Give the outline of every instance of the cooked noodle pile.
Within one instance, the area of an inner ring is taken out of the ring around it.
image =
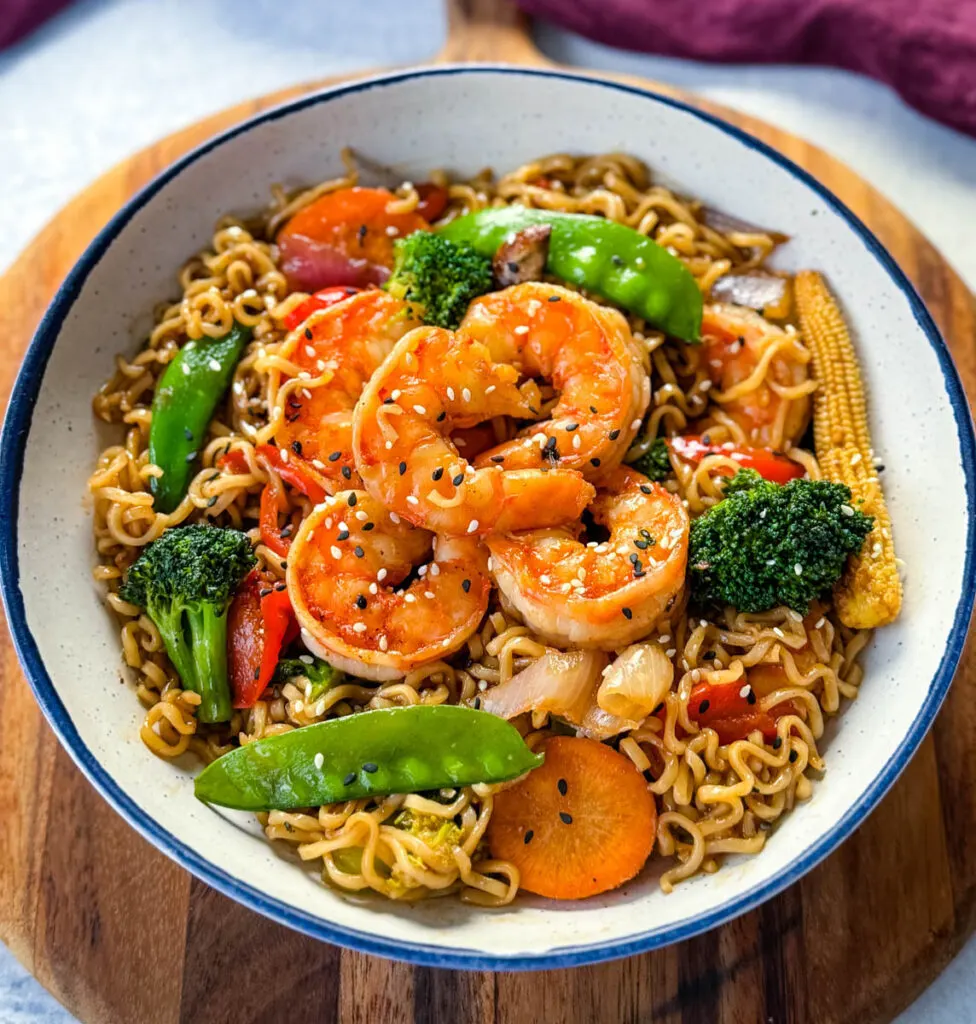
[[[259,493],[271,474],[255,457],[255,447],[270,440],[292,390],[316,385],[278,353],[286,333],[281,322],[305,296],[290,292],[271,239],[284,220],[326,192],[356,184],[356,169],[347,157],[347,174],[292,196],[276,188],[271,208],[255,220],[221,218],[209,246],[180,269],[178,301],[159,307],[148,343],[132,358],[117,356],[115,373],[93,400],[96,415],[125,429],[124,439],[102,452],[90,480],[98,561],[94,578],[106,584],[108,603],[120,620],[123,655],[147,712],[140,736],[154,753],[171,759],[189,751],[208,762],[238,744],[360,710],[421,703],[478,705],[480,694],[531,664],[547,647],[494,602],[482,626],[459,653],[387,684],[339,684],[312,703],[295,683],[276,684],[251,710],[235,711],[229,724],[203,725],[195,719],[199,695],[182,689],[152,620],[117,595],[121,577],[143,547],[179,522],[207,521],[248,531],[262,567],[284,579],[282,560],[260,542]],[[715,871],[722,853],[759,853],[771,824],[811,793],[811,775],[824,769],[817,747],[825,717],[855,696],[862,676],[856,660],[870,634],[842,627],[826,604],[804,618],[785,607],[754,616],[728,609],[712,621],[691,616],[681,604],[659,626],[657,637],[676,667],[663,718],[653,716],[619,740],[619,747],[646,776],[659,801],[657,850],[669,863],[660,880],[664,890],[700,871]],[[483,838],[497,787],[475,786],[429,799],[414,795],[359,800],[306,813],[274,811],[260,816],[268,837],[294,844],[302,860],[322,860],[324,877],[347,890],[372,889],[391,897],[411,899],[459,891],[465,900],[499,906],[515,898],[519,871],[509,863],[489,860]],[[548,209],[602,214],[650,236],[684,260],[705,293],[728,271],[760,266],[778,242],[768,233],[711,227],[701,206],[653,183],[643,163],[621,153],[585,158],[560,154],[535,161],[497,179],[488,170],[467,181],[431,176],[450,191],[448,216],[512,201]],[[227,402],[211,423],[188,494],[170,515],[153,511],[147,443],[154,386],[166,365],[187,340],[223,336],[235,321],[253,327],[253,336],[236,370]],[[653,398],[639,448],[646,448],[657,434],[707,430],[715,442],[745,440],[722,404],[755,389],[769,374],[769,358],[733,393],[712,393],[703,348],[674,342],[630,316],[635,339],[647,349]],[[788,686],[760,699],[761,707],[791,701],[797,713],[778,718],[776,739],[766,743],[760,734],[720,747],[716,732],[694,726],[687,707],[693,685],[732,682],[761,661],[782,664]],[[693,517],[722,497],[714,468],[730,460],[718,453],[691,467],[672,456],[679,491]],[[460,840],[447,849],[395,824],[402,812],[428,815],[459,826]],[[532,746],[549,734],[547,715],[536,713],[515,721]],[[814,478],[821,476],[813,454],[795,447],[787,452]],[[793,327],[788,326],[782,342],[798,361],[808,358]],[[217,458],[239,448],[248,469],[217,468]],[[770,383],[782,398],[801,399],[814,385],[808,381],[796,388]],[[416,208],[419,196],[411,184],[396,190],[403,212]],[[288,491],[295,523],[309,511],[307,499]],[[788,448],[779,422],[770,447]]]

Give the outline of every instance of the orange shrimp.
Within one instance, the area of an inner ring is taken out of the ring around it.
[[[509,469],[525,469],[546,466],[577,469],[588,479],[597,480],[619,465],[638,431],[650,400],[650,379],[625,319],[618,311],[597,304],[566,288],[542,282],[528,282],[483,296],[471,304],[459,332],[486,344],[494,361],[512,363],[527,377],[549,379],[560,395],[547,419],[524,429],[519,437],[484,452],[475,462],[476,467],[488,466],[501,457]]]
[[[405,304],[378,289],[358,293],[328,308],[312,313],[286,341],[280,354],[301,369],[289,388],[284,407],[284,418],[274,435],[281,449],[289,448],[311,466],[328,493],[362,486],[352,461],[352,422],[354,406],[367,381],[402,336],[418,324],[407,315]]]
[[[553,644],[616,650],[648,635],[657,620],[673,606],[684,585],[688,546],[689,517],[679,498],[631,469],[620,467],[602,481],[588,510],[594,522],[610,531],[608,540],[583,542],[579,525],[489,537],[490,567],[501,592],[534,632]]]
[[[289,553],[286,577],[289,594],[306,646],[334,665],[357,676],[378,681],[398,678],[411,670],[454,653],[477,628],[487,609],[491,585],[487,567],[487,553],[477,538],[436,536],[408,525],[362,491],[352,490],[327,498],[303,521]]]
[[[410,523],[446,535],[483,535],[495,530],[514,530],[553,525],[577,518],[595,491],[577,471],[566,469],[507,469],[500,459],[478,469],[470,465],[451,440],[452,434],[497,416],[524,418],[539,414],[539,388],[530,380],[519,386],[519,372],[510,364],[493,360],[487,346],[463,334],[426,326],[404,336],[370,380],[354,411],[353,448],[357,469],[369,494]]]
[[[758,312],[729,304],[713,304],[705,308],[702,327],[703,356],[706,369],[714,386],[709,397],[722,408],[712,417],[715,422],[730,428],[731,440],[779,449],[796,442],[805,430],[810,414],[809,394],[816,387],[809,374],[810,354],[792,329],[785,330],[767,321]]]

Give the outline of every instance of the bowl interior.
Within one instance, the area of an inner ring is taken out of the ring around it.
[[[524,967],[578,963],[619,955],[687,936],[753,904],[797,877],[842,838],[893,779],[931,721],[957,660],[972,598],[965,461],[971,462],[971,427],[955,374],[924,312],[873,242],[814,184],[737,132],[672,103],[629,88],[565,75],[497,69],[443,69],[400,74],[299,102],[208,145],[164,175],[113,222],[69,279],[43,325],[18,387],[4,444],[4,494],[23,468],[13,529],[5,531],[5,593],[22,657],[43,705],[76,759],[139,830],[212,884],[287,923],[365,950],[436,964]],[[898,550],[907,567],[904,614],[896,625],[879,632],[868,652],[862,694],[830,728],[826,773],[809,802],[784,819],[758,858],[730,858],[718,874],[698,877],[664,897],[650,873],[607,897],[566,905],[521,896],[513,906],[489,914],[446,899],[406,906],[338,895],[262,839],[249,816],[209,811],[192,796],[193,763],[174,765],[151,756],[137,736],[143,708],[122,680],[118,630],[90,576],[93,554],[85,481],[99,449],[120,435],[95,423],[90,398],[110,372],[114,353],[136,351],[157,301],[178,295],[174,274],[186,257],[207,243],[218,215],[262,207],[273,182],[310,183],[341,172],[338,148],[345,144],[393,170],[395,178],[421,180],[436,166],[471,175],[487,164],[502,171],[545,153],[625,150],[646,160],[657,177],[712,206],[792,235],[780,265],[821,269],[838,294],[855,331],[871,401],[871,426],[884,471]],[[23,454],[19,435],[37,395]],[[938,529],[932,529],[931,494],[939,494]],[[19,590],[11,554],[19,560]]]

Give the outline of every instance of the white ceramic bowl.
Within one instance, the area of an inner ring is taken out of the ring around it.
[[[7,614],[20,657],[37,699],[64,746],[100,792],[145,838],[215,888],[276,920],[322,938],[369,952],[436,966],[517,969],[576,965],[630,954],[691,936],[750,908],[793,882],[847,837],[887,790],[920,742],[944,697],[961,651],[973,603],[972,494],[974,439],[967,403],[947,349],[913,288],[870,232],[813,178],[759,142],[719,120],[654,93],[565,74],[491,67],[412,70],[322,92],[256,117],[185,156],[133,199],[97,237],[61,288],[32,342],[8,411],[0,456],[0,569]],[[559,904],[524,896],[503,910],[488,912],[443,899],[409,906],[340,896],[264,841],[249,816],[217,813],[196,802],[187,770],[151,756],[137,736],[143,712],[131,688],[121,686],[118,630],[91,579],[91,522],[82,498],[92,462],[110,434],[91,417],[90,397],[110,372],[115,351],[135,351],[146,333],[154,303],[173,293],[175,268],[207,241],[218,214],[263,206],[272,182],[311,183],[338,173],[343,143],[417,181],[435,166],[471,174],[487,164],[504,170],[545,152],[626,150],[641,157],[667,182],[715,207],[791,234],[781,264],[823,269],[853,323],[871,398],[871,423],[891,508],[898,552],[908,565],[904,610],[898,624],[879,632],[866,657],[866,684],[827,735],[827,772],[810,801],[782,820],[760,857],[730,858],[718,874],[699,876],[666,897],[648,874],[604,898]]]

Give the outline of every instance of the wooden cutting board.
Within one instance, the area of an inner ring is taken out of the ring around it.
[[[973,930],[976,889],[976,668],[968,653],[934,729],[892,792],[857,833],[820,867],[765,906],[703,936],[670,948],[602,966],[529,974],[458,973],[396,964],[325,945],[278,926],[207,888],[152,848],[103,802],[59,747],[31,697],[5,632],[0,640],[0,936],[33,974],[86,1024],[170,1024],[174,1022],[355,1022],[385,1024],[549,1021],[582,1024],[655,1021],[670,1024],[819,1024],[887,1021],[930,983]],[[0,401],[5,403],[21,355],[54,290],[92,237],[133,192],[187,149],[247,116],[327,82],[318,82],[241,104],[160,141],[118,165],[62,209],[0,281]],[[973,298],[940,255],[902,215],[848,167],[796,137],[744,115],[700,102],[776,147],[817,176],[870,225],[918,287],[950,344],[971,396],[976,393]],[[505,0],[449,0],[449,39],[438,60],[547,64]]]

